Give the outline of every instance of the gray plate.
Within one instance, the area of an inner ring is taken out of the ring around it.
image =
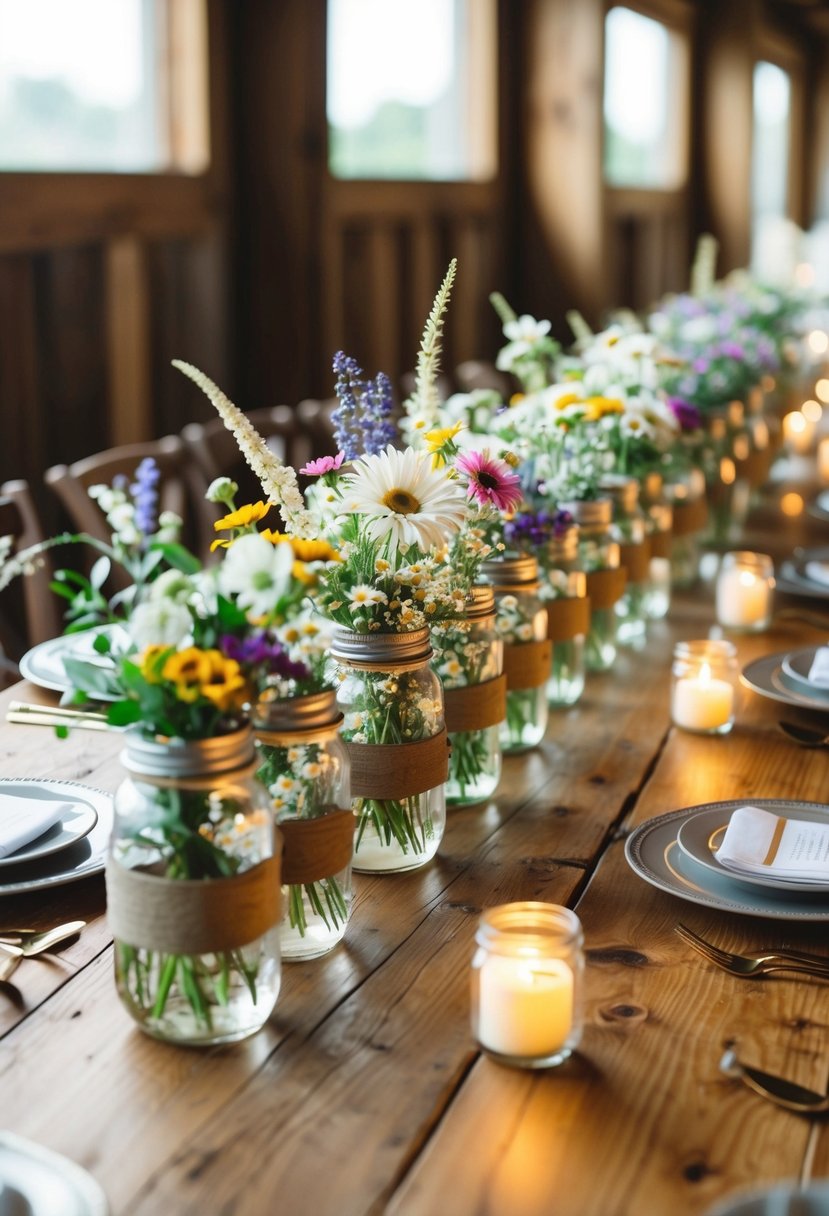
[[[24,1213],[28,1216],[107,1216],[109,1209],[106,1197],[97,1182],[76,1163],[41,1146],[9,1132],[0,1132],[0,1214]]]
[[[752,661],[742,670],[740,678],[744,685],[761,695],[788,705],[809,709],[818,712],[829,713],[829,700],[806,693],[797,687],[788,685],[782,669],[783,654],[776,654]]]
[[[104,868],[106,853],[113,822],[112,797],[106,793],[71,781],[19,779],[3,779],[2,785],[17,793],[21,787],[37,787],[50,790],[52,796],[88,808],[97,814],[97,823],[86,837],[55,854],[16,865],[0,873],[0,897],[68,884],[102,872]]]
[[[829,686],[824,688],[811,682],[808,677],[816,652],[823,647],[808,647],[783,656],[781,663],[782,675],[786,677],[791,686],[799,688],[808,694],[829,698]]]
[[[19,662],[19,669],[22,676],[39,687],[62,693],[70,689],[63,663],[63,658],[69,656],[87,661],[95,661],[103,668],[112,666],[106,658],[98,655],[93,646],[94,639],[101,633],[109,632],[112,640],[117,643],[129,644],[129,637],[120,626],[105,626],[80,633],[63,635],[46,641],[33,647],[23,655]],[[115,700],[114,696],[99,694],[95,699],[100,701]]]
[[[787,880],[770,876],[741,874],[717,861],[714,850],[718,848],[728,822],[728,816],[716,805],[690,816],[680,824],[677,835],[678,844],[682,852],[704,868],[719,876],[752,887],[770,888],[781,891],[801,891],[813,894],[829,894],[829,881]],[[810,811],[803,809],[803,804],[781,802],[773,807],[766,802],[765,809],[774,809],[782,818],[799,818],[806,821],[826,823],[829,819],[829,806],[820,806],[813,804],[814,809]],[[744,806],[744,802],[736,805]]]
[[[714,808],[727,817],[734,809],[745,804],[745,799],[705,804],[669,813],[646,822],[634,830],[626,841],[625,856],[632,869],[644,880],[658,889],[689,902],[732,913],[786,921],[829,922],[829,900],[819,895],[811,897],[800,892],[789,895],[777,891],[756,889],[715,874],[697,863],[680,849],[677,838],[680,825],[693,815]],[[754,798],[753,805],[775,810],[782,806],[811,810],[819,808],[821,804]]]
[[[809,514],[819,519],[825,520],[829,520],[829,490],[820,492],[815,501],[808,509]]]
[[[97,812],[88,802],[78,802],[63,795],[50,782],[13,780],[9,782],[0,779],[0,795],[5,794],[32,799],[33,802],[72,802],[72,806],[60,820],[40,835],[10,855],[0,858],[0,868],[14,866],[56,853],[77,843],[90,833],[97,821]]]

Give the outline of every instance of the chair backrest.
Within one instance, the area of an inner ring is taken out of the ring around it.
[[[49,587],[53,566],[48,552],[41,559],[31,573],[19,578],[3,591],[3,604],[0,613],[0,647],[8,658],[17,659],[29,647],[58,635],[62,631],[57,599]],[[15,479],[0,486],[0,536],[12,536],[14,541],[13,552],[17,553],[41,542],[44,538],[37,509],[27,482]]]
[[[512,381],[509,376],[497,369],[494,364],[481,361],[469,360],[458,365],[455,372],[456,379],[461,391],[467,393],[476,390],[496,390],[504,401],[508,401],[515,390]]]

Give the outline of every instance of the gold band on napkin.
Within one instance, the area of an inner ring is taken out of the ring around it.
[[[281,839],[277,836],[277,853],[241,874],[226,878],[195,880],[177,880],[150,873],[142,869],[129,869],[110,857],[106,865],[107,915],[110,930],[115,938],[133,947],[173,954],[205,954],[234,950],[255,941],[277,924],[281,915],[280,861]]]
[[[502,675],[482,683],[453,689],[446,689],[444,693],[446,726],[450,734],[487,729],[488,727],[500,724],[506,718],[506,704],[507,682],[506,676]]]
[[[591,604],[591,610],[611,609],[623,595],[627,581],[627,573],[625,567],[621,567],[593,571],[586,574],[587,591]]]
[[[547,633],[548,639],[554,643],[561,643],[575,638],[580,635],[587,635],[590,623],[590,599],[586,596],[581,597],[561,597],[546,602],[548,616]]]
[[[351,742],[346,743],[351,763],[351,792],[353,797],[401,800],[421,793],[443,784],[447,780],[449,751],[446,728],[433,737],[412,743],[383,744],[366,744]]]
[[[550,676],[552,659],[552,644],[548,639],[504,645],[504,673],[506,677],[508,691],[519,691],[536,688],[546,683]]]
[[[621,565],[627,570],[627,577],[628,583],[637,584],[647,581],[649,577],[649,567],[651,552],[650,539],[641,542],[620,544]]]
[[[290,885],[311,883],[336,875],[350,864],[353,851],[353,836],[357,820],[352,811],[335,808],[316,818],[304,820],[285,820],[279,825],[284,841],[282,869],[282,883]]]
[[[677,502],[673,504],[673,534],[678,537],[689,535],[703,530],[707,523],[708,515],[707,502],[701,497],[689,502]]]

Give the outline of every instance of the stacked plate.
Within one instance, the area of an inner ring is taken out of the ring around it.
[[[113,651],[128,650],[130,643],[129,636],[121,625],[96,628],[73,634],[65,634],[36,645],[23,655],[19,663],[19,668],[22,676],[38,686],[52,691],[65,692],[71,687],[64,665],[64,658],[77,659],[94,666],[97,673],[95,699],[103,701],[115,699],[115,689],[110,687],[109,673],[114,671],[113,662],[107,655],[100,655],[94,648],[95,639],[102,634],[108,635]]]
[[[48,802],[67,804],[57,822],[40,836],[8,856],[0,858],[0,897],[63,885],[103,871],[113,818],[111,795],[70,781],[19,778],[0,780],[0,795],[32,800],[33,807]]]
[[[741,673],[742,683],[761,695],[786,704],[821,712],[829,713],[829,687],[821,687],[808,678],[818,647],[812,646],[785,653],[765,656],[748,664]]]
[[[822,599],[829,598],[829,546],[796,551],[796,556],[781,563],[776,580],[777,589],[786,593]]]
[[[733,811],[747,803],[738,801],[725,801],[697,806],[660,816],[641,825],[627,838],[625,855],[633,870],[653,886],[693,903],[741,914],[796,921],[829,921],[829,882],[783,879],[770,876],[741,875],[719,864],[715,855]],[[829,823],[829,806],[815,803],[770,799],[751,799],[751,805],[768,810],[784,818],[794,818],[812,822]]]

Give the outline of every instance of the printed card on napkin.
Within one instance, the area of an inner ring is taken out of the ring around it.
[[[72,810],[72,803],[53,800],[39,802],[34,799],[3,794],[0,798],[0,858],[6,858],[44,833]]]
[[[809,682],[814,684],[818,687],[829,689],[829,646],[822,646],[816,650],[808,675]]]
[[[794,880],[808,880],[829,882],[829,816],[826,823],[817,823],[794,818],[788,819],[757,807],[745,806],[733,812],[722,842],[715,855],[721,864],[735,872]]]

